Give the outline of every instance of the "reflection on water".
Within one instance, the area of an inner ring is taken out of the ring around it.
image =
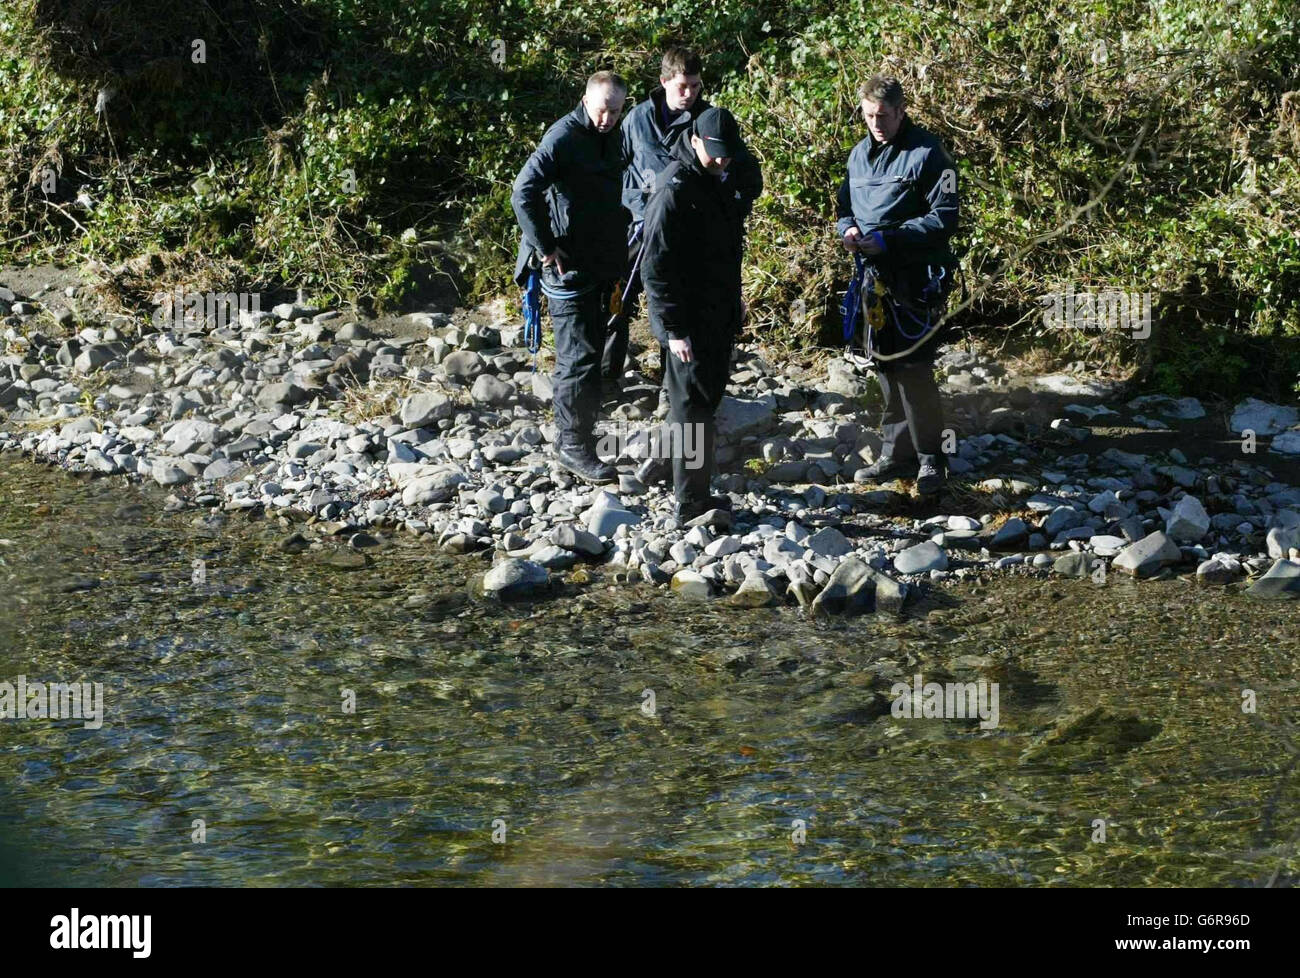
[[[1261,885],[1293,882],[1298,865],[1295,706],[1295,608],[1172,582],[995,580],[932,594],[901,620],[806,621],[794,610],[689,605],[647,586],[567,585],[557,601],[495,608],[470,601],[464,581],[486,565],[398,534],[356,571],[330,567],[318,552],[286,553],[278,545],[291,531],[277,520],[161,511],[161,494],[112,480],[82,480],[4,455],[0,476],[0,680],[104,682],[107,719],[94,731],[77,720],[0,720],[0,881],[58,885],[295,885],[474,884]],[[928,681],[999,682],[1000,726],[987,732],[968,720],[898,720],[890,715],[890,685],[919,673]],[[1244,688],[1256,691],[1258,713],[1242,713]],[[205,581],[192,580],[193,560],[204,560]]]

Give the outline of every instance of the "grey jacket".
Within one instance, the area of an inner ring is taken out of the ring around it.
[[[837,227],[841,237],[855,225],[865,234],[879,230],[885,241],[886,253],[872,261],[886,266],[952,259],[947,243],[958,228],[959,209],[955,166],[937,137],[905,117],[896,138],[882,145],[870,134],[853,148],[848,159],[848,175],[839,188],[837,199]]]

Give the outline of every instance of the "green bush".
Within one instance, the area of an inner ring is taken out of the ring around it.
[[[710,98],[733,109],[764,166],[767,189],[751,220],[745,275],[756,331],[779,348],[837,341],[837,305],[850,264],[833,237],[833,200],[849,148],[865,134],[854,114],[857,82],[882,67],[904,79],[914,118],[940,135],[957,161],[962,182],[964,271],[970,297],[958,320],[976,335],[1005,332],[1095,367],[1131,366],[1169,392],[1290,391],[1300,369],[1300,252],[1293,225],[1300,203],[1300,58],[1291,0],[1146,2],[1119,0],[896,4],[817,0],[794,5],[756,0],[679,0],[636,6],[533,0],[307,0],[190,5],[148,0],[103,5],[81,0],[18,0],[0,13],[1,260],[98,260],[116,267],[118,285],[138,298],[168,276],[304,286],[310,293],[397,304],[427,266],[450,260],[461,268],[466,303],[507,291],[517,235],[509,205],[510,182],[546,126],[575,105],[586,74],[610,66],[631,78],[637,99],[653,87],[661,48],[685,40],[703,51]],[[1150,340],[1043,329],[1038,296],[1067,287],[1154,293],[1157,326]],[[58,192],[47,201],[31,181],[47,163],[59,170]],[[207,66],[189,60],[194,36],[208,42]],[[97,115],[99,91],[117,92]]]

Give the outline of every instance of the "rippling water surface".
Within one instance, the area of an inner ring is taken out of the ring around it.
[[[0,719],[0,880],[38,885],[747,884],[964,885],[1275,885],[1295,882],[1300,823],[1296,608],[1174,582],[997,580],[933,592],[900,620],[861,618],[811,623],[792,608],[737,610],[719,602],[693,606],[646,585],[566,584],[555,601],[491,607],[470,600],[465,583],[486,561],[448,555],[400,533],[356,570],[329,566],[329,550],[288,555],[278,544],[291,531],[278,520],[161,511],[162,494],[108,479],[84,480],[9,455],[0,457],[0,681],[103,682],[106,718],[98,731],[75,719]],[[1000,726],[988,731],[967,720],[899,720],[889,714],[889,686],[920,672],[925,680],[998,682]],[[1254,690],[1257,713],[1243,713],[1243,689]],[[206,580],[191,579],[194,560],[204,560]],[[355,713],[344,711],[344,689],[356,693]]]

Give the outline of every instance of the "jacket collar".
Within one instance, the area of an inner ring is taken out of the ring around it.
[[[884,147],[892,147],[897,148],[902,146],[913,125],[909,116],[905,114],[898,130],[893,139],[886,143],[879,142],[868,129],[868,138],[870,142],[871,151],[873,155]]]
[[[618,129],[617,125],[607,133],[602,133],[598,130],[588,114],[585,106],[580,100],[575,109],[570,113],[570,117],[580,124],[585,131],[597,136],[608,135],[614,132]]]
[[[717,183],[721,183],[718,177],[704,168],[700,163],[693,146],[690,141],[690,129],[682,132],[676,145],[676,157],[682,164],[682,168],[698,177],[711,179]]]
[[[650,93],[649,98],[652,104],[652,111],[654,126],[664,136],[670,136],[684,128],[688,128],[695,118],[711,105],[701,94],[690,108],[681,112],[673,119],[667,132],[663,130],[662,122],[666,106],[666,93],[661,84]]]

